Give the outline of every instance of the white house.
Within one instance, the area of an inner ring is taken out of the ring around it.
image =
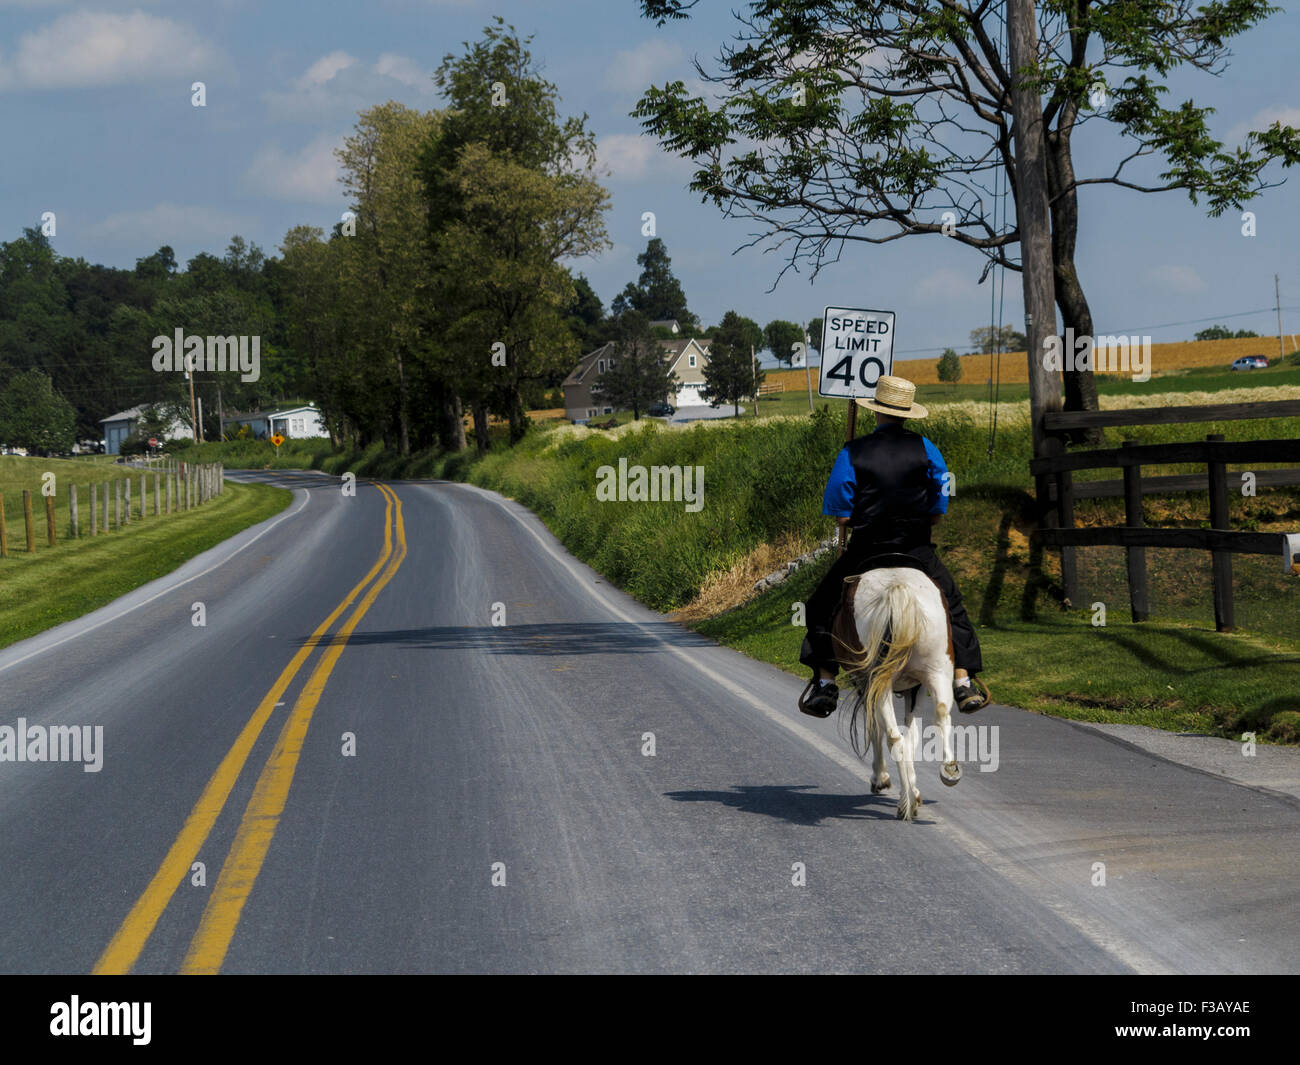
[[[246,425],[255,438],[266,438],[278,432],[287,438],[295,439],[328,437],[329,433],[323,426],[319,410],[311,404],[277,410],[226,414],[222,420],[221,430],[223,438],[228,431],[238,431],[238,427]]]
[[[106,454],[119,454],[121,442],[135,431],[138,422],[148,404],[141,404],[99,421],[103,428]],[[193,431],[189,423],[180,417],[175,417],[164,431],[164,435],[168,438],[193,439]]]

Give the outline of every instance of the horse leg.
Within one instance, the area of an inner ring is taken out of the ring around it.
[[[900,729],[894,711],[892,690],[886,687],[874,712],[878,715],[879,742],[889,744],[890,753],[900,774],[900,798],[897,813],[899,819],[912,820],[921,803],[921,797],[916,785],[910,738],[910,713],[909,718],[909,728]]]
[[[935,669],[927,675],[926,686],[929,690],[935,703],[935,719],[942,739],[943,759],[940,774],[941,782],[948,786],[955,786],[960,780],[962,774],[960,764],[956,762],[951,717],[952,696],[953,688],[950,671]]]
[[[891,779],[886,769],[885,758],[884,740],[877,721],[873,718],[869,726],[868,741],[872,749],[873,761],[873,769],[871,783],[871,790],[873,794],[878,794],[889,789],[891,785]]]

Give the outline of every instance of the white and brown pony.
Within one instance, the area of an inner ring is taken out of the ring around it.
[[[950,714],[953,702],[954,662],[948,607],[938,586],[909,555],[888,555],[873,559],[864,573],[845,579],[845,589],[832,626],[832,638],[848,683],[857,693],[848,713],[848,733],[855,752],[865,759],[866,747],[874,750],[871,790],[875,794],[889,789],[891,782],[885,767],[884,746],[888,747],[899,773],[901,793],[896,816],[911,821],[923,802],[916,781],[913,721],[918,687],[924,685],[935,705],[935,723],[941,731],[943,758],[939,776],[944,785],[955,786],[962,776],[955,754]],[[905,720],[900,728],[894,708],[894,693],[905,692]]]

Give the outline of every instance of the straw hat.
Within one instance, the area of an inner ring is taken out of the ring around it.
[[[856,399],[859,406],[874,412],[906,419],[925,418],[928,414],[928,409],[914,401],[916,388],[915,384],[903,378],[892,376],[881,376],[878,380],[874,399]]]

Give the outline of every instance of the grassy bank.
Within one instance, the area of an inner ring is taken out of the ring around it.
[[[226,484],[225,491],[200,507],[161,518],[149,517],[122,530],[91,538],[61,541],[55,549],[40,548],[34,555],[14,550],[12,538],[10,558],[0,560],[0,648],[89,612],[146,583],[172,571],[187,560],[283,509],[293,497],[286,490],[260,485]],[[26,477],[12,469],[6,471],[11,479],[40,481],[35,466]],[[20,459],[46,469],[54,460]],[[43,538],[43,520],[37,524]]]

